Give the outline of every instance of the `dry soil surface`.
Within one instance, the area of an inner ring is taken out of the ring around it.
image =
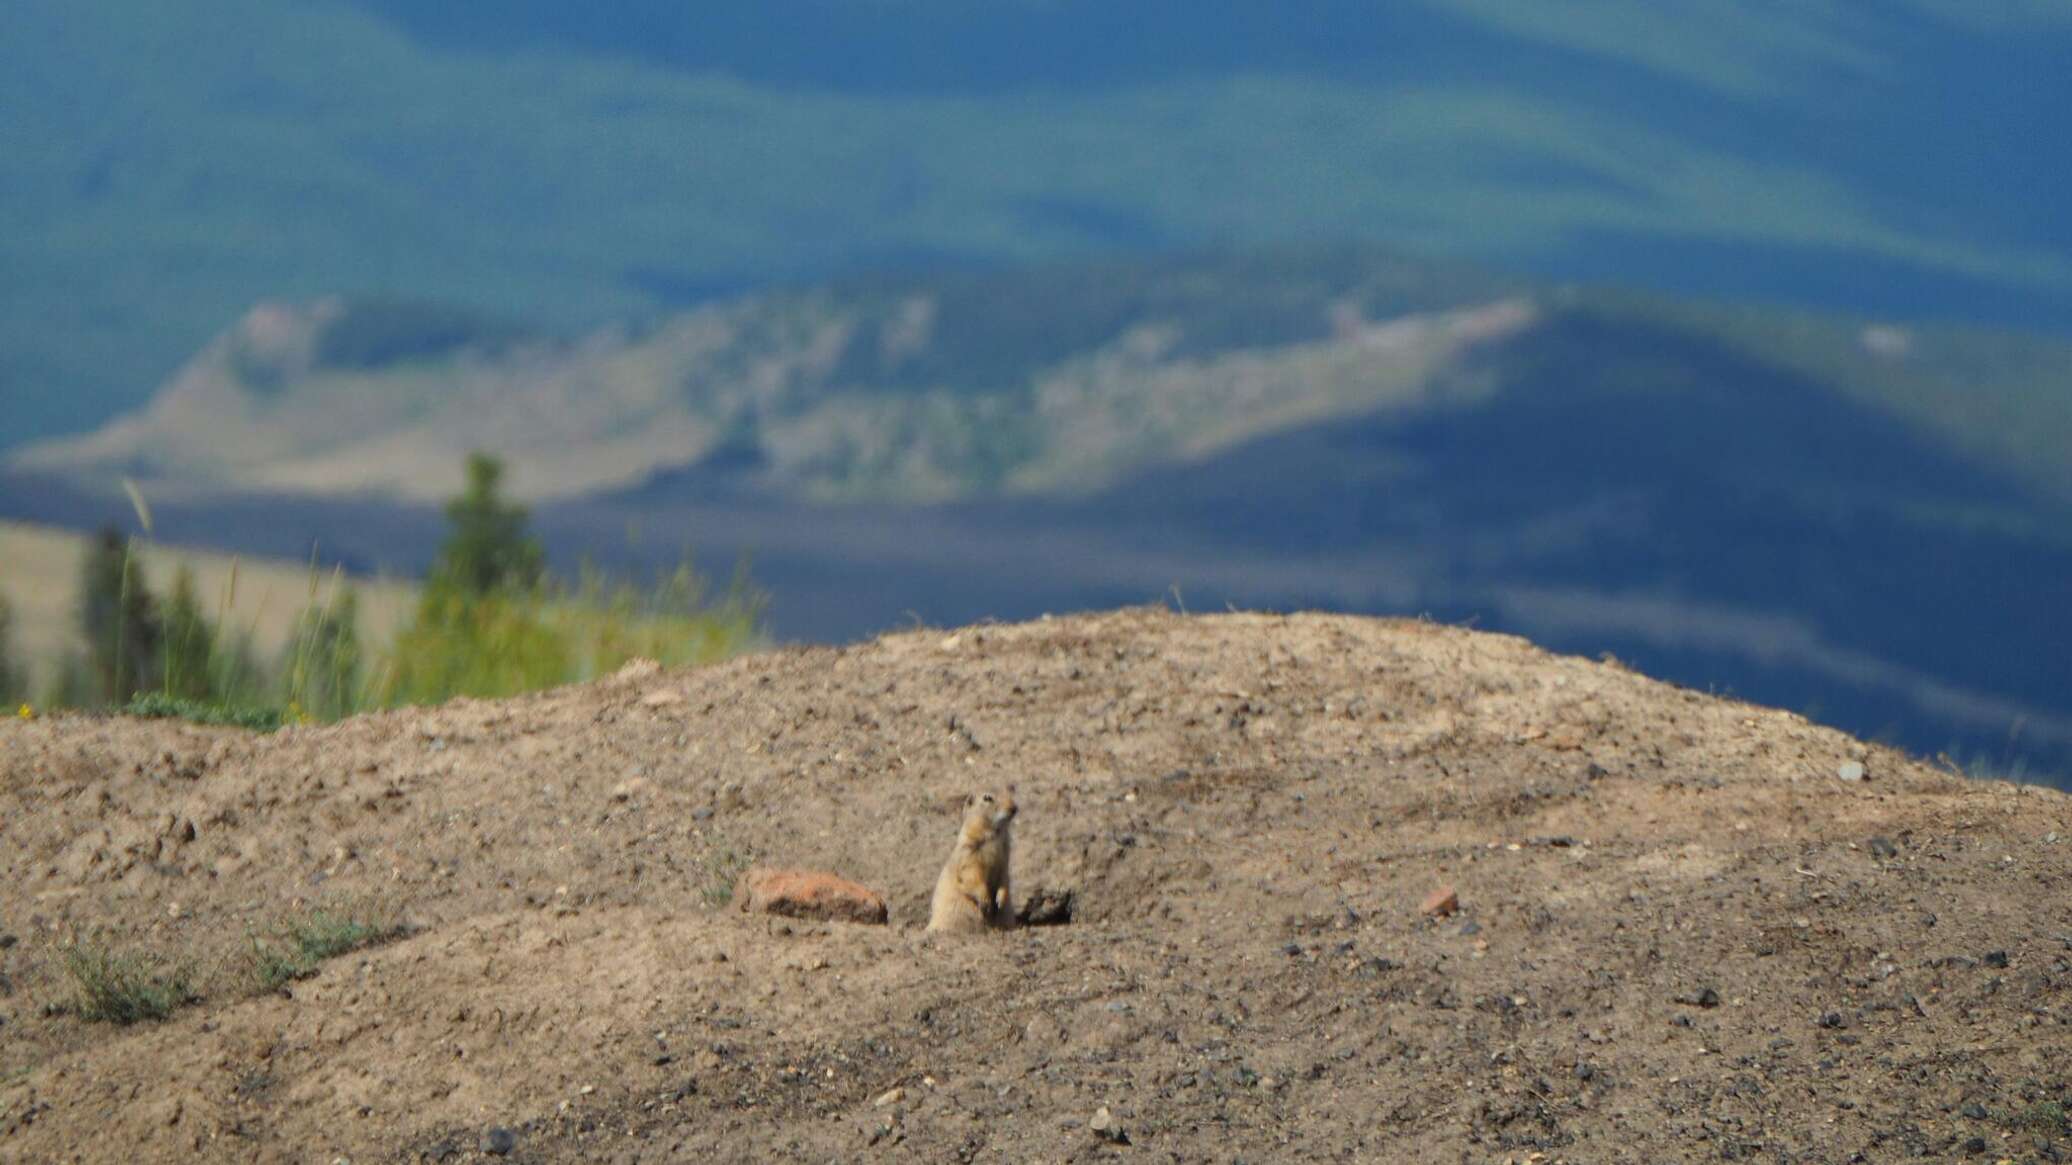
[[[1409,621],[1129,611],[763,654],[692,672],[633,667],[606,681],[511,701],[455,703],[258,736],[167,722],[71,717],[0,726],[0,1159],[309,1161],[1050,1160],[1641,1161],[2058,1160],[2072,1063],[2072,799],[2041,789],[1969,782],[1787,714],[1709,697],[1508,638]],[[950,940],[919,929],[967,790],[1016,783],[1015,886],[1071,890],[1073,922]],[[115,1027],[76,1016],[62,961],[73,943],[153,951],[190,967],[197,999],[165,1020]],[[745,858],[833,869],[885,892],[893,925],[873,928],[742,915],[715,902]],[[399,917],[407,932],[269,993],[250,985],[249,937],[316,907]],[[1428,918],[1419,906],[1441,884],[1457,890],[1458,913]]]

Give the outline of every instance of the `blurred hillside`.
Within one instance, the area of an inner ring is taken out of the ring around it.
[[[1911,426],[1928,447],[2063,503],[2072,493],[2072,343],[2005,332],[1890,324],[1529,283],[1367,251],[1332,249],[1052,266],[1005,273],[891,277],[724,301],[635,326],[610,325],[579,338],[555,338],[434,304],[337,298],[258,305],[196,355],[144,408],[84,437],[31,445],[8,457],[13,468],[103,483],[128,474],[159,490],[232,490],[433,499],[452,494],[466,452],[489,448],[523,467],[515,488],[535,501],[611,492],[749,488],[799,500],[936,501],[1087,494],[1154,466],[1199,460],[1263,435],[1370,414],[1440,417],[1526,389],[1537,400],[1603,383],[1665,407],[1654,447],[1625,452],[1675,467],[1687,451],[1723,460],[1715,417],[1674,413],[1707,393],[1750,435],[1741,470],[1760,474],[1772,454],[1772,429],[1812,395],[1834,398],[1884,426]],[[1846,495],[1891,498],[1958,489],[1923,466],[1885,465]],[[1839,446],[1788,488],[1833,503],[1862,454]],[[1577,422],[1555,415],[1541,435],[1558,445]],[[1766,397],[1760,384],[1793,385]]]
[[[566,340],[439,308],[341,298],[257,307],[202,351],[147,408],[88,436],[18,450],[0,499],[12,514],[81,526],[107,516],[92,494],[119,473],[139,478],[178,537],[259,552],[304,555],[311,537],[352,569],[422,570],[437,525],[424,503],[454,492],[458,453],[483,446],[507,458],[552,552],[633,573],[671,566],[688,547],[708,566],[751,555],[778,635],[845,640],[915,617],[950,623],[1149,600],[1418,613],[1521,632],[1562,651],[1615,652],[1651,673],[1807,712],[1859,731],[1997,770],[2072,772],[2072,513],[2072,345],[2031,335],[1715,305],[1514,280],[1340,249],[1051,266],[1011,273],[892,277],[741,298]]]
[[[0,447],[90,428],[136,405],[225,322],[258,300],[308,301],[326,293],[428,299],[573,335],[728,293],[889,267],[958,268],[1173,248],[1362,239],[1529,272],[1894,316],[2064,328],[2072,323],[2072,173],[2057,120],[2072,101],[2072,5],[2005,1],[1747,7],[1714,0],[1669,10],[1637,0],[1433,0],[1389,6],[1333,0],[1266,6],[1221,0],[1007,2],[801,0],[737,8],[659,3],[423,5],[390,0],[184,0],[147,6],[78,0],[12,7],[0,52],[0,187],[12,228],[0,236]]]

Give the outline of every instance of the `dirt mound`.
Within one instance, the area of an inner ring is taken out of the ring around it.
[[[2072,800],[2044,790],[1969,783],[1789,715],[1687,692],[1509,638],[1411,622],[1133,611],[765,654],[694,672],[643,670],[531,698],[390,713],[262,737],[160,722],[67,718],[0,727],[0,1160],[467,1160],[987,1159],[1530,1160],[2057,1158],[2072,1071]],[[1016,890],[1071,891],[1071,923],[956,940],[919,932],[965,791],[1016,784]],[[201,1000],[163,1020],[116,1028],[75,1015],[62,952],[75,938],[185,960]],[[728,910],[732,880],[749,858],[837,871],[886,893],[890,928],[799,922]],[[407,929],[263,993],[239,975],[251,938],[315,908],[346,915],[374,904]],[[1430,918],[1419,907],[1442,884],[1457,891],[1457,912]]]

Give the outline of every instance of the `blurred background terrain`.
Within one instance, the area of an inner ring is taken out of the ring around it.
[[[78,530],[135,520],[116,483],[137,481],[167,542],[406,577],[429,569],[469,452],[496,453],[557,568],[588,561],[631,576],[749,558],[776,637],[845,640],[917,618],[938,623],[1143,601],[1424,613],[1622,659],[1648,673],[1785,707],[1978,769],[2064,780],[2072,761],[2072,168],[2060,139],[2072,96],[2072,5],[2047,1],[1652,5],[1635,0],[1092,4],[1091,0],[785,0],[757,6],[204,0],[151,5],[15,4],[0,59],[0,467],[0,517]],[[28,588],[28,552],[10,550],[0,586]]]

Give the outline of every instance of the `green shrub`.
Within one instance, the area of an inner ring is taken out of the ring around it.
[[[345,953],[393,939],[403,932],[396,923],[316,908],[299,917],[286,919],[262,935],[252,935],[251,975],[259,990],[275,991],[287,983],[313,975],[321,962]]]
[[[2072,1115],[2063,1103],[2054,1100],[2034,1102],[2019,1110],[2011,1110],[2004,1114],[2002,1123],[2010,1128],[2048,1137],[2052,1137],[2072,1132]]]
[[[724,908],[730,903],[740,877],[753,862],[752,855],[720,840],[709,847],[699,864],[704,875],[700,893],[707,904],[715,909]]]
[[[412,623],[398,635],[380,689],[380,701],[387,704],[436,703],[455,696],[504,697],[566,683],[575,673],[569,644],[547,618],[545,601],[538,596],[502,595],[476,598],[427,592]]]
[[[184,968],[170,967],[154,957],[131,953],[121,953],[97,946],[76,944],[64,952],[63,972],[74,988],[73,1013],[88,1021],[124,1025],[148,1019],[162,1019],[194,998],[189,989],[189,974]]]
[[[126,714],[139,717],[179,719],[202,724],[226,725],[262,732],[278,730],[286,720],[284,710],[274,707],[230,704],[187,699],[158,692],[147,692],[136,695],[122,710]]]

